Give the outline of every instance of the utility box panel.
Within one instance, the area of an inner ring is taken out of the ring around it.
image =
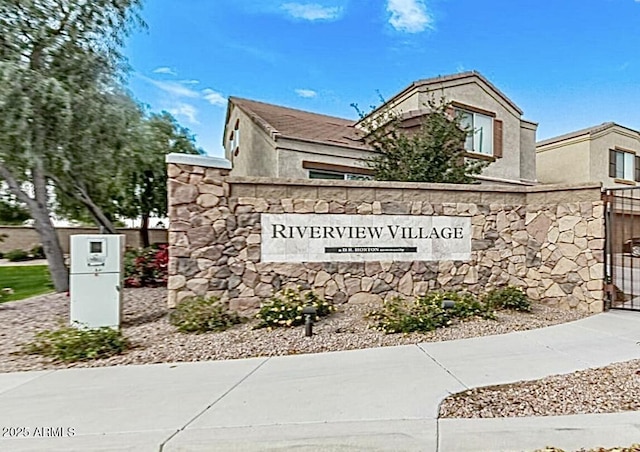
[[[119,328],[121,319],[123,278],[125,235],[99,235],[71,235],[70,240],[71,263],[70,280],[70,324],[78,324],[90,328],[108,327]]]

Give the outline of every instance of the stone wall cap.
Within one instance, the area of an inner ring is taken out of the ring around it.
[[[543,184],[530,187],[527,188],[527,192],[534,192],[559,191],[574,190],[595,189],[602,190],[602,182],[586,182],[588,183],[552,184]]]
[[[602,184],[598,182],[571,184],[553,184],[528,186],[524,185],[513,186],[484,184],[455,184],[387,181],[362,181],[340,180],[310,179],[300,179],[246,176],[230,176],[225,180],[231,184],[275,185],[296,186],[327,187],[341,187],[383,189],[412,189],[483,192],[518,193],[525,193],[569,190],[600,189]]]
[[[412,189],[435,190],[461,191],[504,192],[511,192],[526,193],[527,186],[484,185],[478,184],[455,184],[412,182],[382,181],[363,181],[341,180],[315,179],[300,179],[246,176],[231,176],[227,178],[227,182],[231,184],[279,185],[298,186],[325,187],[340,187],[382,189]]]
[[[232,169],[232,165],[229,160],[222,158],[203,155],[196,155],[176,153],[171,153],[166,156],[166,163],[181,164],[205,167],[209,168]]]

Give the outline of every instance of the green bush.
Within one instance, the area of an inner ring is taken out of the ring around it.
[[[41,244],[40,244],[33,246],[29,253],[31,258],[34,259],[42,259],[46,258],[43,247]]]
[[[8,259],[10,262],[14,262],[27,261],[31,259],[29,252],[19,249],[15,249],[10,251],[9,251],[4,254],[4,258]]]
[[[71,362],[104,358],[122,353],[128,347],[129,343],[119,330],[106,327],[91,329],[69,326],[65,326],[53,331],[47,330],[37,334],[34,342],[24,345],[25,353],[45,355],[66,362]]]
[[[307,291],[302,293],[300,289],[292,289],[288,288],[274,295],[270,300],[263,304],[256,316],[260,321],[256,328],[271,327],[285,327],[296,326],[304,324],[305,320],[302,312],[305,306],[313,306],[316,310],[316,314],[313,319],[315,321],[330,314],[336,310],[333,304],[321,298],[312,291]]]
[[[387,333],[429,332],[438,328],[450,326],[457,319],[464,319],[472,317],[478,317],[489,319],[495,318],[492,308],[477,300],[472,294],[464,292],[460,293],[454,292],[430,292],[412,302],[396,297],[386,301],[381,309],[372,312],[367,316],[375,321],[374,328]],[[443,308],[442,304],[445,299],[456,302],[453,308]]]
[[[170,315],[170,323],[175,326],[179,331],[187,333],[202,333],[212,331],[223,331],[234,325],[241,323],[247,319],[240,316],[236,313],[228,310],[227,306],[215,298],[194,297],[185,300],[180,303]]]
[[[531,304],[523,289],[519,287],[509,285],[509,286],[494,289],[487,293],[483,299],[484,303],[496,310],[505,309],[526,312],[531,312]]]

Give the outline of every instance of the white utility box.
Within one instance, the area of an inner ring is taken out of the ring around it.
[[[89,328],[110,327],[119,328],[121,319],[123,276],[124,263],[123,259],[125,242],[125,235],[71,235],[70,240],[71,263],[70,280],[70,321],[72,325],[76,323]]]

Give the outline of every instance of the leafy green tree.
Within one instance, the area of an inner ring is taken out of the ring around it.
[[[180,126],[171,114],[165,112],[158,114],[152,114],[140,123],[139,129],[132,144],[134,148],[130,160],[122,169],[119,181],[124,196],[120,199],[121,203],[117,213],[126,218],[141,218],[141,241],[144,247],[149,246],[149,219],[152,215],[159,216],[167,216],[167,177],[165,157],[170,153],[202,154],[202,151],[195,146],[194,138],[187,129]]]
[[[466,158],[464,146],[466,138],[471,131],[465,129],[461,124],[460,117],[452,112],[451,105],[443,99],[437,100],[431,98],[425,106],[426,111],[418,128],[404,128],[404,117],[392,110],[384,109],[363,117],[361,123],[365,134],[364,141],[378,153],[368,161],[376,180],[443,183],[474,183],[473,175],[480,173],[486,164]]]
[[[83,97],[94,96],[90,101],[74,106],[74,121],[84,124],[84,128],[76,127],[71,129],[72,136],[64,154],[59,154],[52,161],[52,169],[51,179],[55,182],[56,198],[56,212],[63,217],[84,222],[91,219],[107,233],[116,233],[115,222],[120,213],[120,202],[127,195],[118,176],[137,163],[131,155],[136,153],[131,147],[141,130],[142,113],[133,100],[123,93],[104,93],[94,92]]]
[[[31,218],[27,209],[15,201],[15,197],[8,195],[0,195],[0,225],[20,225]]]
[[[141,241],[144,247],[149,245],[148,225],[151,216],[165,216],[167,212],[167,179],[165,158],[168,153],[198,154],[203,152],[194,145],[194,138],[187,129],[179,125],[172,115],[166,112],[141,116],[135,105],[129,105],[125,102],[110,111],[102,111],[103,117],[114,116],[109,122],[122,132],[115,138],[109,134],[99,143],[100,151],[92,153],[83,152],[84,146],[71,146],[66,158],[73,158],[56,170],[55,182],[56,192],[56,212],[63,217],[86,223],[92,220],[108,233],[115,233],[116,218],[141,219]],[[78,136],[74,143],[82,143],[83,136]],[[123,112],[129,112],[129,119]],[[101,124],[96,118],[95,124]]]
[[[74,139],[82,135],[86,128],[78,109],[85,105],[86,110],[97,111],[118,92],[124,67],[121,51],[123,41],[131,27],[142,22],[137,14],[142,0],[3,0],[0,4],[0,119],[0,179],[4,180],[12,194],[28,208],[42,243],[56,291],[68,290],[68,276],[61,247],[51,220],[51,188],[53,179],[60,178],[58,170],[68,165],[69,174],[74,174],[73,160],[68,154],[75,145]],[[93,145],[101,143],[104,135],[119,134],[105,121],[100,128],[93,125],[88,129],[83,152],[95,152]],[[33,190],[24,190],[27,181]]]

